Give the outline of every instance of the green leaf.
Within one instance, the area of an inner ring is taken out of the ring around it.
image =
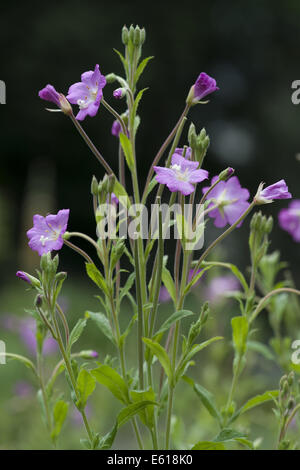
[[[143,401],[136,403],[134,403],[129,405],[125,408],[122,409],[117,418],[118,428],[120,427],[133,417],[135,415],[150,405],[152,406],[158,404],[152,401],[146,400],[147,401]]]
[[[123,150],[126,161],[129,168],[130,169],[132,169],[134,165],[134,159],[133,155],[132,146],[130,139],[124,134],[121,131],[119,135],[120,143],[121,145]]]
[[[148,346],[152,353],[157,357],[170,381],[172,381],[172,372],[171,363],[168,355],[166,351],[158,342],[151,340],[148,338],[143,338],[144,343]]]
[[[204,268],[198,273],[194,277],[185,288],[184,293],[185,296],[189,291],[200,279],[207,270],[211,269],[212,266],[208,266]]]
[[[116,179],[113,187],[113,191],[115,195],[116,195],[120,202],[121,203],[125,203],[125,205],[128,209],[131,205],[129,197],[125,189],[121,183]]]
[[[168,330],[171,326],[171,325],[175,323],[179,320],[186,317],[194,314],[192,311],[188,310],[180,310],[175,312],[166,320],[155,334],[155,336],[156,336]]]
[[[116,52],[120,59],[122,63],[126,74],[128,74],[128,65],[126,60],[122,54],[116,49],[112,49],[115,51],[113,52]]]
[[[163,283],[168,291],[174,303],[176,303],[176,291],[174,282],[172,277],[169,271],[166,267],[163,267],[162,274],[162,279]]]
[[[100,312],[97,313],[89,311],[86,311],[85,314],[86,318],[91,318],[95,323],[104,335],[115,345],[116,345],[115,339],[108,319],[107,319],[106,315]]]
[[[84,369],[81,369],[77,378],[77,389],[80,395],[80,399],[77,401],[76,405],[79,409],[83,410],[85,408],[88,398],[93,392],[96,386],[95,379],[91,374],[91,373]]]
[[[133,109],[132,115],[135,116],[138,108],[138,106],[143,95],[143,93],[149,88],[145,88],[141,90],[140,90],[136,97],[134,104]]]
[[[72,345],[76,342],[77,342],[81,335],[86,325],[87,319],[79,319],[74,327],[71,332],[69,338],[68,348],[68,352],[70,353]]]
[[[126,329],[122,335],[120,336],[120,340],[119,345],[122,346],[123,346],[126,339],[132,328],[132,327],[137,319],[138,315],[136,313],[131,319]]]
[[[128,389],[126,384],[123,378],[119,375],[117,371],[107,365],[102,364],[96,369],[92,369],[91,373],[98,382],[108,388],[115,397],[123,403],[128,405]]]
[[[264,393],[256,396],[248,400],[241,408],[236,411],[232,417],[231,416],[230,422],[232,422],[238,418],[239,416],[253,408],[260,405],[272,400],[273,400],[278,397],[279,394],[278,390],[270,390],[272,391],[267,391]]]
[[[103,290],[106,295],[109,295],[109,290],[105,280],[102,274],[101,273],[93,263],[85,263],[86,265],[86,271],[88,275],[98,287],[102,290]]]
[[[225,448],[224,444],[210,441],[200,441],[194,445],[191,450],[225,450]]]
[[[189,353],[186,355],[185,360],[185,361],[189,361],[194,355],[214,342],[223,339],[223,337],[219,336],[211,338],[210,339],[199,344],[197,344],[193,345]]]
[[[203,404],[212,417],[218,420],[218,421],[220,425],[222,421],[222,417],[215,403],[214,395],[206,389],[198,384],[194,384],[194,389],[196,393],[200,398]]]
[[[243,355],[245,353],[246,349],[248,333],[248,321],[246,317],[242,316],[240,316],[232,318],[231,322],[233,335],[233,341],[234,347],[236,351],[239,355]]]
[[[248,341],[247,344],[248,349],[259,353],[263,355],[266,359],[274,361],[275,359],[275,357],[271,350],[265,345],[262,343],[255,341]]]
[[[146,390],[141,390],[143,391],[136,390],[132,390],[130,394],[132,399],[134,403],[146,402],[147,401],[154,402],[155,400],[155,394],[152,388],[150,387]],[[153,428],[154,424],[154,405],[149,405],[139,412],[139,415],[142,422],[151,429]]]
[[[154,58],[154,56],[150,56],[146,58],[145,58],[139,65],[136,70],[134,81],[135,86],[136,85],[145,68],[150,60]]]
[[[128,277],[124,286],[120,289],[119,302],[120,304],[122,300],[128,293],[133,285],[135,278],[135,274],[133,271]]]
[[[245,434],[237,431],[233,429],[229,428],[225,428],[212,440],[215,442],[226,442],[231,441],[237,439],[244,438],[245,436]]]
[[[116,422],[115,424],[111,431],[108,433],[100,440],[97,448],[102,450],[106,450],[110,449],[114,441],[118,429],[118,425]]]
[[[62,400],[58,400],[55,404],[53,411],[53,416],[54,426],[52,430],[51,437],[53,441],[57,441],[56,440],[60,433],[68,412],[68,409],[69,405],[65,402]]]

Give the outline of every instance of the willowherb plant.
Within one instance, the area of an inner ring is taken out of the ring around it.
[[[252,340],[257,316],[265,307],[272,313],[281,306],[273,302],[277,295],[300,294],[288,281],[276,285],[275,279],[279,264],[279,255],[267,253],[273,221],[256,211],[251,220],[249,241],[251,265],[249,281],[234,264],[209,258],[216,247],[237,228],[257,206],[292,197],[284,180],[266,187],[262,182],[252,200],[248,190],[242,187],[232,168],[226,169],[208,183],[208,169],[202,169],[210,140],[204,128],[198,134],[195,125],[190,123],[186,145],[179,146],[190,109],[197,104],[208,104],[202,100],[219,89],[215,80],[202,71],[190,89],[182,115],[154,157],[142,194],[139,182],[135,140],[140,123],[138,107],[146,89],[137,90],[138,82],[152,56],[141,60],[142,46],[145,40],[145,30],[131,26],[122,30],[122,41],[125,47],[125,54],[116,51],[124,67],[124,77],[114,74],[102,75],[98,65],[81,75],[81,81],[72,85],[65,97],[50,84],[39,92],[39,97],[58,106],[48,111],[61,111],[69,118],[105,172],[100,182],[93,176],[91,187],[97,236],[93,239],[84,233],[67,231],[69,209],[62,209],[55,215],[33,215],[33,227],[27,232],[30,248],[41,256],[40,269],[35,277],[20,270],[16,274],[36,291],[33,313],[36,323],[37,356],[35,364],[23,356],[7,353],[8,357],[19,359],[32,369],[38,381],[38,394],[51,440],[55,447],[68,411],[69,404],[55,389],[56,378],[65,371],[72,401],[81,414],[87,435],[82,444],[87,449],[110,449],[120,426],[130,420],[140,450],[150,445],[155,449],[169,449],[176,446],[172,437],[172,416],[176,387],[183,380],[186,387],[192,387],[219,427],[219,434],[213,439],[191,443],[189,449],[225,449],[228,444],[255,448],[258,442],[250,440],[246,431],[237,427],[238,417],[255,407],[273,399],[279,423],[278,448],[293,448],[297,444],[286,440],[287,429],[300,407],[298,383],[290,373],[281,380],[279,389],[263,391],[236,409],[235,398],[238,382],[246,364],[248,351],[259,347],[265,352],[266,347]],[[215,268],[229,270],[242,290],[232,289],[241,314],[232,318],[233,376],[227,399],[222,407],[217,406],[214,395],[188,376],[190,366],[194,364],[195,356],[205,348],[224,339],[220,336],[206,337],[204,328],[211,313],[205,297],[196,313],[185,309],[186,298],[205,273]],[[52,257],[50,252],[61,250],[65,244],[84,258],[87,276],[97,285],[102,313],[89,312],[79,320],[71,331],[58,299],[67,273],[58,271],[58,255]],[[95,117],[101,105],[113,116],[112,133],[118,140],[119,169],[116,175],[80,124],[87,116]],[[104,437],[91,428],[85,411],[88,399],[95,390],[97,383],[107,388],[122,403],[122,409],[115,418],[110,431]],[[117,353],[118,361],[94,362],[98,355],[93,350],[74,352],[73,348],[83,331],[89,318],[111,342],[113,353]],[[47,379],[44,373],[43,343],[49,333],[57,343],[61,354],[61,360]],[[270,322],[274,332],[273,350],[285,372],[289,373],[289,361],[283,361],[280,325]],[[209,217],[217,228],[228,227],[198,255],[203,243],[203,236]],[[120,115],[103,97],[110,83],[117,84],[112,97],[124,101],[124,113]],[[126,364],[126,340],[136,331],[136,364]],[[133,313],[127,328],[122,332],[120,325],[123,302],[126,298],[131,304]],[[168,298],[173,304],[173,313],[163,323],[158,312]],[[170,258],[165,254],[172,227],[176,233],[175,257]],[[73,242],[74,238],[82,238],[89,242],[94,254],[88,254]],[[181,320],[196,316],[185,335],[180,334]],[[150,228],[148,224],[147,201],[152,200]],[[287,215],[282,212],[281,221],[291,229]],[[197,194],[197,185],[204,182],[200,198]],[[165,191],[168,204],[160,203]],[[71,104],[80,107],[75,116]],[[130,274],[123,266],[131,266]],[[130,173],[131,182],[126,181]]]

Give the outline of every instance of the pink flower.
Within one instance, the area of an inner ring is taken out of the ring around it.
[[[67,98],[70,102],[79,106],[80,110],[76,116],[76,120],[84,120],[87,115],[93,117],[97,114],[102,96],[103,96],[102,90],[106,84],[106,80],[104,76],[100,74],[99,65],[97,64],[94,71],[87,71],[81,75],[81,81],[74,84],[70,87],[68,93]]]
[[[231,225],[235,223],[243,213],[249,207],[249,203],[247,201],[250,195],[248,189],[242,188],[237,177],[233,176],[226,181],[220,181],[212,191],[210,192],[208,197],[211,202],[208,206],[208,209],[217,205],[217,207],[208,213],[209,217],[214,218],[214,225],[217,227],[224,227],[227,223]],[[220,178],[216,175],[211,182],[211,186]],[[206,187],[201,190],[205,193],[210,189]]]
[[[194,184],[208,178],[208,171],[201,169],[197,169],[199,162],[191,161],[183,157],[178,153],[174,153],[171,162],[172,163],[170,168],[155,166],[153,167],[156,174],[156,179],[159,183],[167,185],[168,189],[172,192],[180,191],[184,196],[191,194],[195,189]]]
[[[55,215],[50,214],[45,217],[38,215],[34,215],[33,219],[34,227],[27,231],[27,235],[29,239],[29,245],[31,249],[38,252],[40,256],[45,253],[55,250],[60,250],[63,245],[62,235],[66,232],[70,209],[62,209]]]
[[[298,199],[292,201],[287,208],[281,209],[278,216],[279,222],[280,227],[288,232],[293,238],[295,242],[300,242],[300,200]]]

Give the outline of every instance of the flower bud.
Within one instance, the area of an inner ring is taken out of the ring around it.
[[[115,185],[116,179],[115,175],[112,174],[108,176],[108,192],[110,195],[113,191]]]
[[[111,73],[105,76],[106,82],[107,84],[112,83],[117,80],[117,76],[113,73]]]
[[[67,272],[60,272],[56,274],[55,279],[57,282],[64,281],[67,277]]]
[[[134,37],[133,42],[136,47],[139,47],[140,46],[141,38],[141,34],[140,29],[137,25],[134,32]]]
[[[126,46],[128,44],[129,38],[129,33],[128,28],[124,25],[122,29],[122,43]]]
[[[140,45],[143,45],[145,41],[146,37],[146,32],[144,28],[142,28],[141,31],[140,41]]]
[[[93,176],[91,186],[91,193],[96,196],[98,193],[98,182],[95,176]]]
[[[43,301],[43,297],[39,294],[38,294],[35,300],[35,304],[38,309],[41,308]]]
[[[229,167],[228,167],[219,174],[219,180],[224,181],[225,181],[229,178],[231,177],[235,170],[233,168]]]
[[[129,31],[129,39],[130,39],[132,43],[134,43],[134,39],[135,29],[133,26],[134,25],[131,25]]]
[[[294,371],[291,371],[288,376],[287,378],[288,382],[289,385],[292,386],[294,382],[295,376],[295,375]]]
[[[80,357],[84,358],[85,359],[94,359],[98,358],[99,354],[96,351],[92,350],[85,350],[80,352]]]
[[[60,107],[63,113],[67,115],[71,115],[73,112],[72,107],[68,100],[66,98],[61,92],[59,95],[59,97]]]
[[[126,89],[124,88],[118,88],[114,90],[113,93],[114,98],[119,99],[123,98],[126,94]]]
[[[36,278],[23,271],[17,271],[16,276],[29,284],[34,287],[40,287],[40,281]]]

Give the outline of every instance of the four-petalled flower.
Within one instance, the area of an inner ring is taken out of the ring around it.
[[[66,232],[70,209],[64,209],[59,211],[56,215],[49,214],[45,217],[38,214],[33,216],[33,220],[34,226],[26,232],[29,239],[29,245],[32,250],[37,251],[40,256],[45,253],[55,250],[60,250],[63,245],[63,240],[62,235]]]
[[[215,188],[211,190],[208,197],[211,201],[208,206],[208,210],[215,206],[215,208],[208,212],[209,217],[214,218],[214,225],[217,227],[223,227],[228,223],[231,225],[235,223],[243,213],[249,207],[249,203],[247,201],[250,195],[248,189],[242,188],[237,177],[233,176],[226,181],[220,181]],[[211,182],[212,185],[220,178],[216,175]],[[209,190],[209,186],[202,189],[204,194]]]
[[[155,166],[153,167],[156,173],[156,179],[159,183],[167,185],[168,189],[172,192],[180,191],[184,195],[190,195],[195,189],[194,184],[202,181],[208,178],[208,171],[201,169],[197,169],[200,163],[191,161],[183,157],[178,153],[174,153],[172,157],[170,168]]]
[[[87,115],[92,117],[97,114],[101,99],[103,94],[102,91],[103,87],[106,85],[106,81],[105,77],[101,74],[99,69],[99,65],[97,64],[94,71],[87,71],[81,75],[81,82],[76,83],[72,85],[69,89],[68,93],[67,98],[72,104],[76,104],[79,106],[80,110],[76,116],[76,120],[84,120]]]

